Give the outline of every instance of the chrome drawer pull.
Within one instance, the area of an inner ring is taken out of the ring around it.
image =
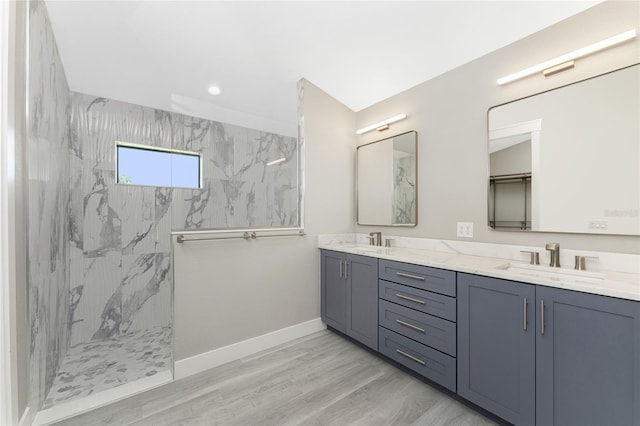
[[[417,299],[402,295],[403,294],[396,294],[396,297],[406,300],[424,305],[426,304],[425,301]]]
[[[526,331],[527,329],[527,300],[525,297],[523,300],[523,330]]]
[[[413,275],[400,272],[396,272],[396,275],[402,277],[414,279],[424,281],[425,279],[425,277],[421,276]]]
[[[426,330],[417,326],[411,324],[403,321],[401,320],[396,320],[396,322],[406,327],[419,331],[423,333],[426,333]]]
[[[545,333],[544,314],[544,302],[542,299],[540,302],[540,309],[541,327],[541,333],[539,334],[544,335]]]
[[[426,365],[425,361],[424,361],[409,354],[399,349],[396,349],[396,352],[422,365]]]

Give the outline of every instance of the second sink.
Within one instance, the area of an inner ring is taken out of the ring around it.
[[[605,279],[605,275],[600,273],[575,270],[571,269],[564,269],[547,267],[538,265],[532,265],[516,263],[509,263],[496,268],[500,269],[521,275],[561,282],[566,281],[592,283],[598,283]]]

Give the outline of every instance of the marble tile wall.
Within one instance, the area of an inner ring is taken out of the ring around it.
[[[67,208],[70,191],[69,184],[69,124],[70,92],[44,4],[39,1],[31,1],[29,7],[28,124],[26,150],[28,181],[27,185],[28,201],[28,264],[30,335],[29,405],[34,409],[39,409],[51,386],[57,369],[65,355],[69,342],[69,331],[68,327],[69,307],[68,233],[69,227]]]
[[[71,346],[92,340],[116,337],[124,333],[172,324],[172,279],[170,245],[172,190],[168,188],[116,185],[115,141],[129,141],[169,148],[182,136],[182,120],[168,113],[80,94],[72,93],[71,117],[70,184],[71,192],[69,208],[70,244],[69,252],[71,304],[70,309]]]
[[[71,201],[70,205],[71,339],[72,345],[98,338],[103,338],[171,323],[172,304],[171,229],[209,229],[298,226],[298,151],[296,139],[97,97],[72,93]],[[115,144],[116,140],[203,153],[203,187],[197,190],[148,187],[116,184]],[[265,163],[284,157],[284,162],[269,166]]]
[[[203,153],[203,188],[199,190],[174,189],[175,196],[172,205],[173,229],[213,229],[257,227],[290,227],[299,225],[298,192],[300,186],[298,180],[298,146],[295,138],[288,137],[197,118],[172,114],[183,119],[183,136],[173,147]],[[284,162],[269,166],[265,164],[284,157]]]
[[[415,206],[416,182],[415,177],[415,156],[406,156],[398,157],[398,151],[394,149],[394,184],[393,188],[394,192],[393,219],[393,224],[401,224],[416,223],[416,219],[415,215],[416,211]]]

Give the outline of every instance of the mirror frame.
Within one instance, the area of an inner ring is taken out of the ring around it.
[[[563,231],[553,231],[518,229],[499,229],[491,227],[489,214],[490,208],[490,178],[491,174],[490,169],[490,128],[489,115],[492,109],[510,104],[519,101],[567,87],[588,81],[636,66],[640,66],[640,62],[638,62],[606,72],[566,84],[538,92],[489,107],[486,114],[486,158],[485,162],[486,166],[486,213],[485,215],[487,228],[492,231],[499,232],[536,233],[570,234],[579,235],[588,235],[593,236],[608,235],[636,236],[633,234],[594,233]]]
[[[418,175],[418,132],[414,130],[411,130],[406,132],[401,133],[382,139],[374,141],[357,146],[356,150],[355,167],[355,204],[356,224],[360,226],[375,226],[398,227],[416,227],[418,224]],[[358,184],[358,150],[363,147],[388,140],[400,136],[405,135],[413,132],[415,136],[415,160],[414,164],[415,176],[415,221],[410,224],[375,224],[361,223],[359,220],[359,207]]]

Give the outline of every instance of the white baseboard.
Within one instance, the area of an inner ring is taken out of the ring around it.
[[[19,426],[28,426],[32,424],[35,416],[34,412],[31,410],[31,406],[27,406],[22,415],[19,421]]]
[[[35,426],[46,425],[99,407],[131,396],[138,393],[143,392],[162,385],[172,381],[172,373],[168,370],[159,373],[153,376],[147,377],[125,384],[74,400],[56,405],[50,408],[39,411],[35,416],[32,423],[27,423]]]
[[[174,362],[174,376],[176,380],[196,374],[209,369],[256,353],[271,348],[325,329],[326,327],[320,318],[301,323],[282,329],[207,352]]]

